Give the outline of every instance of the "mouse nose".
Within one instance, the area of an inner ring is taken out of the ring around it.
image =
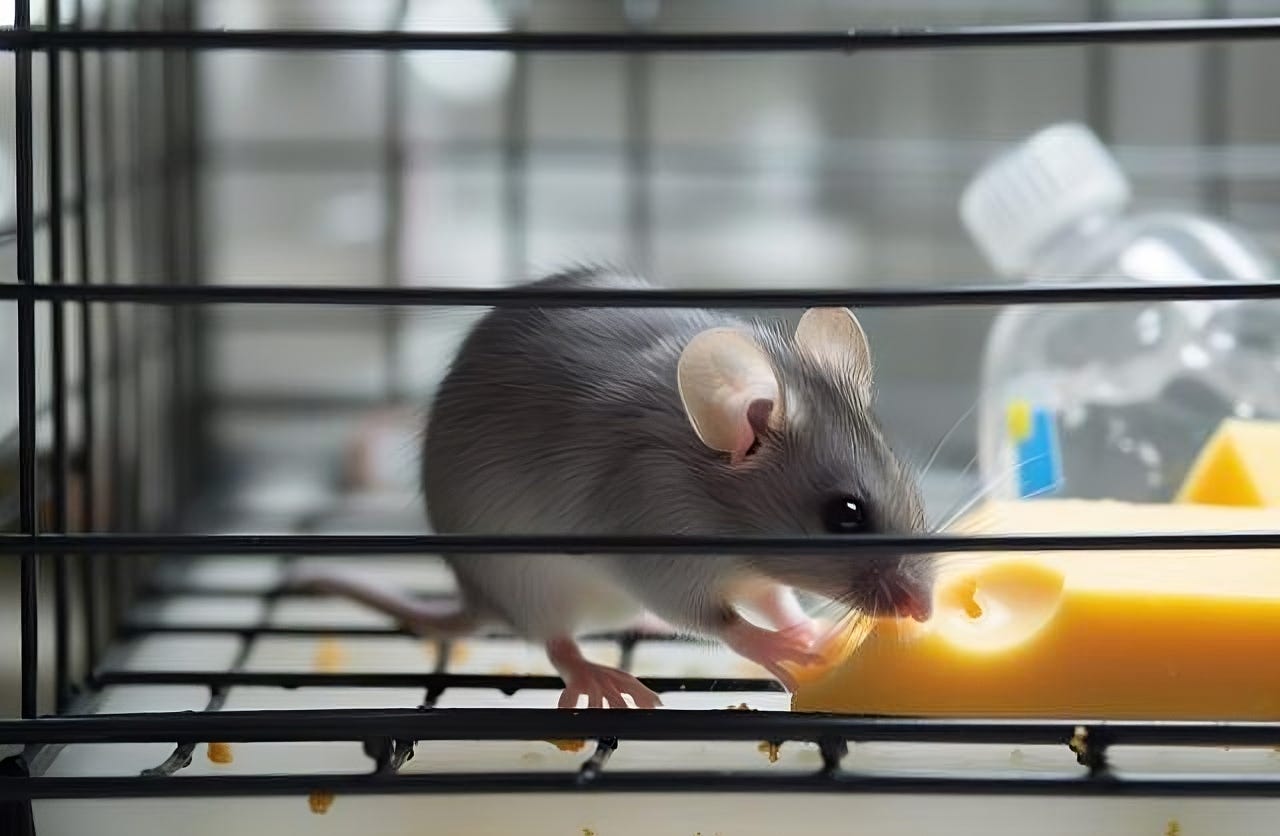
[[[932,612],[932,603],[931,596],[924,591],[901,588],[896,598],[894,608],[897,616],[901,618],[909,617],[921,623],[928,621]]]

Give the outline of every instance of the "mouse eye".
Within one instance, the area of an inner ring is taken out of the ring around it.
[[[828,501],[824,510],[824,523],[828,533],[839,534],[846,534],[857,533],[865,529],[867,519],[863,504],[853,496],[838,496],[832,498]]]

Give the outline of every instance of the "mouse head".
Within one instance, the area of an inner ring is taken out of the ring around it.
[[[890,448],[872,412],[873,389],[871,356],[865,333],[852,312],[843,308],[808,309],[792,336],[764,329],[709,328],[686,344],[678,365],[678,388],[694,434],[709,451],[702,475],[723,530],[746,534],[917,534],[926,530],[923,505],[915,479]],[[750,558],[752,568],[776,580],[869,613],[909,615],[924,620],[929,614],[934,561],[929,555],[767,555]]]

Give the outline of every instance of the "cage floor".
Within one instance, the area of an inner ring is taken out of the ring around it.
[[[220,695],[213,710],[436,708],[553,708],[559,693],[546,679],[555,675],[540,649],[502,635],[477,636],[448,646],[402,634],[390,620],[353,603],[324,597],[272,594],[288,562],[284,558],[230,556],[175,559],[161,564],[127,618],[124,635],[99,670],[104,687],[81,705],[82,712],[208,711],[212,692]],[[1280,813],[1280,800],[1051,798],[779,793],[755,794],[660,794],[364,795],[100,800],[35,802],[40,834],[243,833],[287,832],[393,834],[726,834],[788,833],[965,834],[1253,834],[1267,832]],[[357,742],[233,743],[206,741],[196,745],[185,768],[169,743],[73,744],[58,749],[43,774],[54,777],[133,776],[168,763],[174,782],[193,776],[368,773],[374,764]],[[688,688],[663,693],[665,706],[674,709],[787,711],[790,700],[755,666],[716,646],[662,637],[634,639],[603,637],[583,642],[586,655],[646,677],[687,680]],[[1084,771],[1067,747],[878,742],[853,744],[842,768],[870,775],[1082,776]],[[760,742],[650,742],[622,740],[604,768],[613,771],[755,772],[763,775],[813,773],[823,764],[816,744],[785,743],[777,751]],[[594,742],[570,752],[546,741],[419,741],[401,774],[551,772],[572,776],[596,753]],[[1113,747],[1109,755],[1119,773],[1174,775],[1280,776],[1280,753],[1269,749],[1211,750]],[[451,595],[453,578],[436,558],[352,557],[364,573],[427,595]],[[394,513],[378,516],[376,501],[337,506],[318,524],[322,531],[413,530],[412,505],[388,499]],[[422,678],[442,674],[447,687],[424,688]],[[215,693],[206,681],[237,674]],[[279,687],[282,675],[301,687]]]

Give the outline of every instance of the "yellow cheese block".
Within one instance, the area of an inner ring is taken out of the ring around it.
[[[1280,422],[1229,420],[1224,420],[1198,455],[1176,498],[1176,502],[1245,506],[1265,506],[1280,507]]]
[[[855,650],[833,668],[807,671],[793,700],[793,710],[907,716],[1011,717],[1178,720],[1280,720],[1280,665],[1274,661],[1280,645],[1280,552],[1105,552],[989,554],[947,557],[935,594],[935,616],[925,624],[889,619],[871,624]],[[1213,531],[1280,531],[1280,511],[1209,506],[1135,505],[1115,502],[1041,501],[989,504],[956,527],[962,533],[1119,533]],[[853,643],[846,634],[833,643],[845,647]]]

